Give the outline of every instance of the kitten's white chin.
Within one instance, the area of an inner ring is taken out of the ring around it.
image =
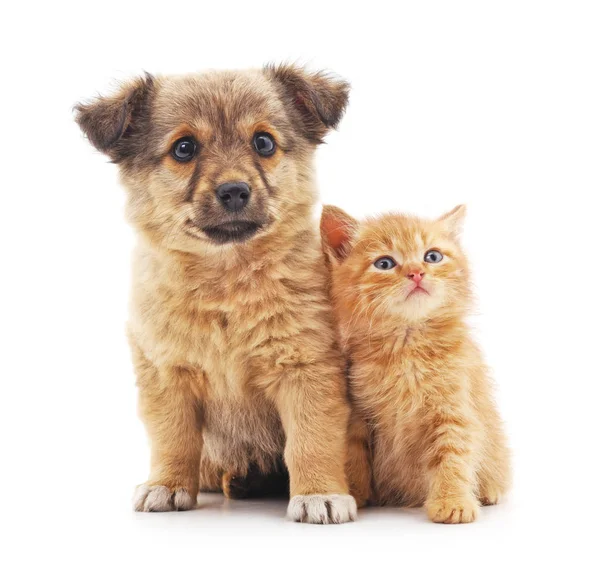
[[[400,301],[394,303],[390,308],[393,313],[400,316],[408,322],[415,323],[423,320],[429,317],[442,305],[438,295],[424,290],[422,291],[413,291]]]

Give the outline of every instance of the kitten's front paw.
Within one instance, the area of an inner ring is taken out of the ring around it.
[[[500,489],[492,486],[487,486],[482,492],[479,497],[479,499],[482,505],[485,506],[495,505],[499,503],[502,493]]]
[[[336,524],[354,521],[357,515],[357,508],[355,500],[352,496],[345,494],[330,494],[326,495],[296,495],[290,501],[288,508],[288,517],[297,522],[320,524]]]
[[[134,495],[133,502],[135,511],[152,512],[161,512],[191,510],[197,503],[190,493],[185,488],[180,488],[172,490],[165,486],[142,484],[137,487]]]
[[[429,518],[434,522],[450,524],[469,523],[473,522],[477,517],[479,510],[478,501],[470,496],[459,498],[434,499],[426,503],[426,507]]]

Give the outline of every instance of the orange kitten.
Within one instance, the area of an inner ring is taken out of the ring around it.
[[[495,504],[508,488],[510,480],[509,457],[501,422],[492,397],[491,382],[480,352],[470,335],[465,319],[470,303],[469,269],[458,239],[466,208],[461,205],[435,221],[390,214],[360,223],[336,207],[325,206],[321,222],[323,245],[332,273],[332,293],[345,352],[351,362],[350,387],[356,415],[350,434],[349,479],[355,493],[363,494],[372,487],[371,499],[380,504],[425,506],[431,521],[448,523],[467,523],[476,518],[480,504]],[[366,474],[364,463],[371,461],[372,479]],[[369,455],[356,449],[369,446]]]

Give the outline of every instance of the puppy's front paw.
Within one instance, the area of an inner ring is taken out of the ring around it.
[[[320,524],[336,524],[348,522],[356,520],[357,514],[357,506],[355,500],[352,496],[344,494],[328,494],[326,495],[296,495],[290,501],[288,508],[288,517],[297,522]]]
[[[165,486],[142,484],[137,487],[134,495],[133,502],[135,511],[152,512],[160,512],[190,510],[196,505],[195,500],[186,489],[182,488],[172,490]]]
[[[479,509],[477,500],[471,496],[459,498],[434,499],[426,503],[426,507],[429,518],[434,522],[450,524],[469,523],[473,522],[477,517]]]

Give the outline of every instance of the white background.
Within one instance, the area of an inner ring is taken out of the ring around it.
[[[598,192],[600,188],[600,21],[597,3],[572,1],[432,2],[242,2],[34,2],[5,4],[0,31],[2,67],[0,214],[1,458],[0,536],[5,565],[156,565],[351,564],[488,565],[553,560],[580,565],[598,564],[598,521],[599,275]],[[478,300],[473,323],[498,383],[498,399],[514,451],[515,487],[505,504],[485,509],[475,525],[443,526],[428,523],[422,510],[373,509],[362,513],[356,524],[337,526],[296,525],[284,520],[285,502],[224,502],[219,498],[202,498],[198,511],[147,515],[130,511],[132,488],[147,477],[148,448],[143,429],[136,416],[134,380],[124,333],[133,234],[123,220],[123,192],[117,185],[116,168],[88,145],[72,120],[72,105],[144,70],[159,73],[250,67],[284,60],[308,63],[312,69],[331,69],[353,83],[350,107],[340,127],[317,152],[318,179],[323,199],[358,215],[393,209],[435,216],[462,202],[469,206],[464,242],[472,261]]]

